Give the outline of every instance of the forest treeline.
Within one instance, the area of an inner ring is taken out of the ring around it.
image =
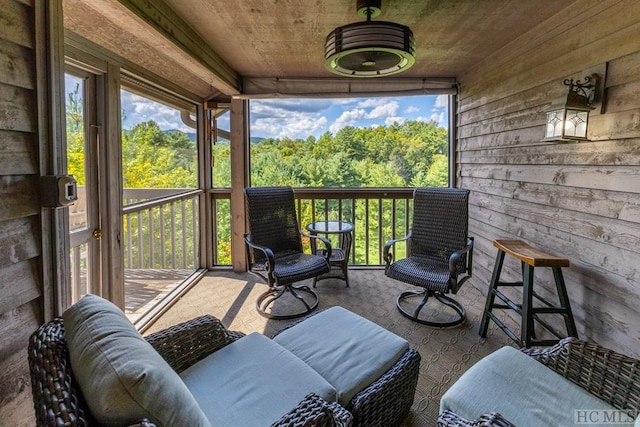
[[[252,186],[289,185],[296,187],[391,187],[446,186],[448,182],[447,129],[439,126],[434,122],[408,121],[401,124],[369,128],[345,127],[334,135],[328,132],[317,138],[310,136],[305,139],[267,138],[251,144],[251,182]],[[153,120],[140,123],[122,133],[123,188],[197,188],[197,148],[186,133],[177,130],[164,131]],[[83,170],[85,153],[81,126],[68,117],[67,137],[69,173],[75,176],[80,185],[84,184]],[[213,146],[214,164],[212,178],[214,187],[230,187],[230,147],[227,140]]]
[[[425,186],[448,186],[448,133],[446,128],[440,127],[435,122],[407,121],[401,124],[368,128],[361,128],[350,126],[343,128],[334,135],[328,132],[317,138],[310,136],[305,139],[277,138],[267,138],[251,145],[251,186],[288,185],[295,187],[402,187]],[[213,173],[213,186],[230,187],[229,158],[229,143],[219,143],[214,147],[215,165]]]

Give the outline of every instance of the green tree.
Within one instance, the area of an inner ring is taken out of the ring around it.
[[[132,129],[123,131],[122,144],[123,188],[197,188],[197,151],[193,143],[185,133],[177,131],[167,132],[162,131],[154,120],[137,123]]]
[[[65,106],[66,110],[66,132],[67,154],[67,166],[68,174],[73,175],[76,180],[78,185],[85,185],[85,172],[84,128],[83,105],[82,94],[80,90],[80,83],[76,83],[74,89],[68,93]]]

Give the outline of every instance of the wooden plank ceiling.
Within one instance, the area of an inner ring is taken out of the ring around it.
[[[325,69],[323,56],[325,36],[336,27],[363,20],[356,14],[356,0],[256,0],[246,1],[210,0],[156,0],[152,2],[136,0],[63,0],[66,29],[112,51],[129,61],[157,73],[161,76],[205,98],[212,98],[221,92],[226,95],[237,93],[242,77],[330,78],[335,76]],[[455,77],[470,70],[482,59],[546,20],[572,3],[556,0],[382,0],[382,14],[374,20],[392,21],[409,26],[414,33],[416,41],[416,64],[400,77]]]

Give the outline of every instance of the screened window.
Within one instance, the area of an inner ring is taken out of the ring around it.
[[[276,185],[290,185],[296,187],[390,187],[447,186],[449,181],[448,152],[448,95],[322,99],[263,99],[250,101],[251,186]]]
[[[195,107],[171,104],[130,87],[121,90],[122,122],[122,177],[125,196],[124,205],[150,199],[165,196],[188,189],[198,188],[198,155],[196,137]]]

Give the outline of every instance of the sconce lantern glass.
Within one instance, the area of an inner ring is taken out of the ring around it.
[[[587,132],[589,116],[595,96],[598,79],[593,77],[587,76],[584,82],[578,81],[574,82],[573,79],[565,80],[564,84],[570,87],[568,95],[559,102],[554,104],[551,109],[547,114],[545,140],[587,140]]]

